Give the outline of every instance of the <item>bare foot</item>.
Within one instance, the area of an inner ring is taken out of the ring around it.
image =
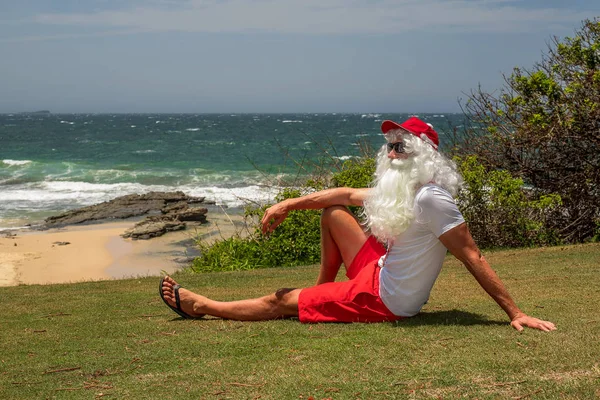
[[[180,302],[180,309],[186,314],[193,318],[200,318],[205,315],[203,309],[207,299],[203,296],[194,293],[181,287],[178,290]],[[174,286],[178,285],[176,281],[169,276],[165,276],[162,285],[162,294],[170,306],[177,308]]]

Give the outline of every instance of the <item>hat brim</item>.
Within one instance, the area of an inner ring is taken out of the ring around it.
[[[405,131],[409,133],[413,133],[403,127],[399,124],[393,121],[389,120],[385,120],[382,122],[381,129],[382,133],[385,134],[392,130],[396,130],[400,129]]]

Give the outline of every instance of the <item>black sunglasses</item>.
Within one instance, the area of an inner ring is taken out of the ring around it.
[[[388,152],[392,150],[392,149],[397,153],[403,153],[404,151],[404,143],[402,142],[397,142],[395,143],[387,143],[387,148]]]

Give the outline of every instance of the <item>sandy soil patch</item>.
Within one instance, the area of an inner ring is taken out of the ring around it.
[[[16,236],[0,235],[0,286],[11,286],[21,284],[44,284],[126,278],[130,277],[159,275],[164,272],[171,273],[187,265],[198,254],[194,244],[195,238],[199,235],[206,237],[228,236],[240,229],[241,215],[214,211],[208,214],[209,223],[190,227],[184,231],[172,232],[151,240],[139,240],[123,239],[120,235],[127,229],[133,226],[135,221],[114,222],[70,227],[39,232],[33,231],[24,231],[14,232]]]

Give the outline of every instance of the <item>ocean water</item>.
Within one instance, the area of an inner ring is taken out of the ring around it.
[[[203,196],[225,207],[240,207],[248,201],[263,203],[272,200],[280,185],[303,172],[296,163],[307,165],[327,153],[333,159],[343,160],[360,155],[360,143],[377,148],[383,143],[379,129],[382,119],[402,121],[411,114],[98,114],[1,114],[0,119],[0,230],[39,223],[46,217],[74,208],[99,203],[125,194],[180,190],[192,196]],[[434,125],[443,143],[451,128],[462,125],[462,114],[420,114],[421,118]]]

